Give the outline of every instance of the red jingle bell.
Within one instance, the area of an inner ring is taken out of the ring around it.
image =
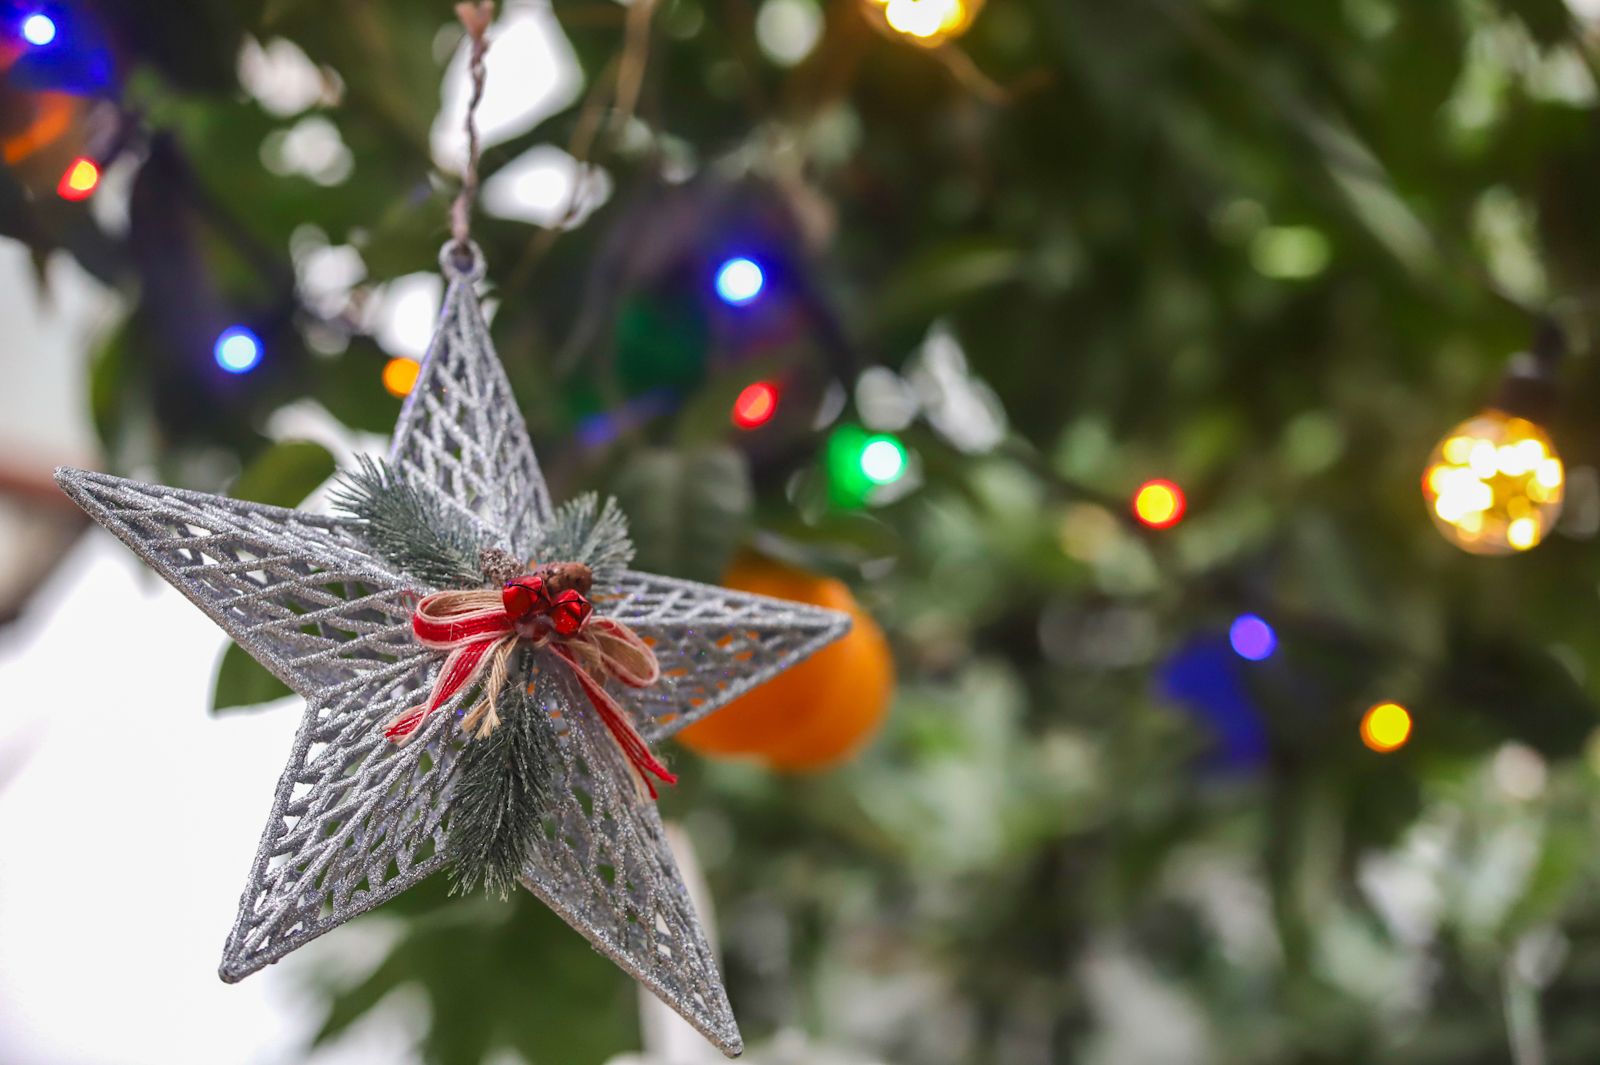
[[[507,616],[514,620],[521,620],[548,605],[548,600],[542,579],[536,576],[524,576],[505,583],[502,593],[503,607]]]
[[[553,626],[557,634],[565,638],[573,637],[583,628],[593,611],[593,607],[586,597],[574,590],[570,589],[556,596],[548,611]]]

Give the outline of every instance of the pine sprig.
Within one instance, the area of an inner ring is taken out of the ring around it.
[[[451,870],[454,891],[467,893],[480,887],[504,899],[517,884],[544,833],[544,818],[555,805],[554,785],[562,768],[552,729],[542,709],[527,697],[524,685],[512,685],[503,693],[499,710],[501,723],[491,734],[465,744],[457,763],[450,808],[449,852],[453,862]]]
[[[391,565],[436,588],[481,585],[480,547],[465,524],[446,512],[434,497],[382,461],[362,456],[357,469],[345,475],[331,497],[335,507],[361,523],[367,543]]]
[[[590,567],[597,587],[604,588],[616,585],[635,555],[626,516],[614,498],[607,497],[602,507],[598,494],[590,492],[570,500],[558,508],[551,522],[543,531],[536,557],[540,562],[555,561],[582,562]]]

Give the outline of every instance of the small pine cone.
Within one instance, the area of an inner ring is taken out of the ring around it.
[[[498,548],[491,547],[483,549],[480,553],[480,568],[486,580],[496,586],[502,586],[523,573],[523,565],[519,560],[508,552]]]

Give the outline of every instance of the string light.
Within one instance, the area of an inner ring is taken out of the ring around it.
[[[1169,528],[1181,521],[1186,509],[1186,500],[1181,488],[1171,481],[1157,479],[1145,482],[1136,492],[1133,503],[1133,511],[1139,521],[1149,527],[1159,529]]]
[[[1230,626],[1229,635],[1230,645],[1238,656],[1251,661],[1262,661],[1272,656],[1277,646],[1277,638],[1274,630],[1264,619],[1252,614],[1245,614],[1236,618]]]
[[[893,436],[882,434],[868,439],[861,451],[859,463],[863,475],[874,484],[885,485],[898,481],[904,474],[907,462],[905,447]]]
[[[21,25],[21,35],[27,43],[36,47],[46,47],[57,38],[57,26],[53,19],[43,13],[37,12],[26,16]]]
[[[398,398],[404,398],[413,391],[420,373],[420,364],[414,359],[399,357],[389,359],[382,372],[382,382],[385,389],[392,395]]]
[[[63,199],[73,202],[86,200],[98,186],[101,175],[99,167],[94,161],[84,157],[78,157],[72,161],[64,172],[57,187],[57,193]]]
[[[1436,525],[1449,541],[1474,554],[1503,555],[1530,550],[1543,540],[1561,513],[1564,495],[1565,469],[1547,434],[1533,422],[1493,408],[1455,427],[1435,449],[1423,477],[1423,492]]]
[[[1513,357],[1488,409],[1452,429],[1434,449],[1422,476],[1422,491],[1434,523],[1447,540],[1466,551],[1482,555],[1505,555],[1528,551],[1541,543],[1560,517],[1565,491],[1565,468],[1542,424],[1549,420],[1560,400],[1560,369],[1568,348],[1562,328],[1547,316],[1536,323],[1530,349]]]
[[[1379,753],[1390,753],[1401,748],[1409,741],[1413,726],[1411,714],[1405,707],[1393,702],[1383,702],[1370,707],[1364,715],[1360,727],[1360,735],[1363,743],[1370,749]]]
[[[242,374],[252,371],[260,363],[263,353],[262,343],[255,333],[243,326],[235,326],[224,330],[215,340],[213,355],[217,365],[227,373]]]
[[[766,282],[764,271],[758,263],[749,258],[738,257],[725,261],[718,269],[715,280],[715,288],[720,299],[733,306],[744,306],[756,300],[764,290]]]
[[[908,452],[902,442],[891,434],[868,434],[858,426],[844,425],[834,431],[828,441],[826,456],[831,495],[836,503],[850,507],[860,506],[868,500],[875,489],[898,482],[905,476],[909,466]]]
[[[776,413],[779,396],[778,388],[772,382],[760,381],[752,384],[743,389],[735,399],[732,411],[732,422],[736,427],[746,430],[752,430],[768,423]]]
[[[966,33],[984,0],[864,0],[869,16],[874,23],[902,38],[924,46],[935,46]]]

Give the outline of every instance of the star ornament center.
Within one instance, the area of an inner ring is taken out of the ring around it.
[[[305,700],[306,710],[273,802],[219,970],[224,981],[237,981],[452,864],[452,826],[459,838],[470,799],[462,787],[477,745],[494,742],[542,744],[542,809],[555,831],[528,825],[514,879],[731,1056],[743,1048],[716,963],[679,874],[640,766],[649,746],[797,663],[847,632],[850,618],[838,612],[631,570],[631,549],[576,559],[582,545],[552,545],[552,539],[602,528],[605,509],[593,496],[554,506],[477,300],[481,257],[464,267],[444,257],[447,290],[437,332],[395,431],[385,468],[459,542],[443,546],[476,563],[471,586],[453,585],[435,554],[421,559],[386,549],[368,514],[318,515],[65,468],[56,477],[67,493]],[[514,635],[496,642],[491,663],[502,685],[471,732],[462,725],[484,697],[487,672],[479,672],[439,695],[454,653],[418,637],[419,601],[450,592],[488,594]],[[560,600],[577,570],[552,583],[542,564],[582,565],[589,570],[589,589]],[[389,733],[408,713],[431,704],[399,741]],[[479,740],[489,714],[503,718]]]

